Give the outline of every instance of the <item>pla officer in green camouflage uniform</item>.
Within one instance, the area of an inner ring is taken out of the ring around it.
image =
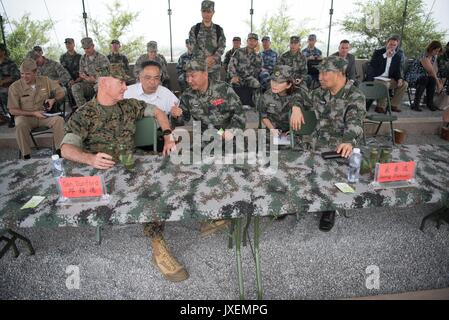
[[[127,88],[126,83],[128,78],[121,64],[112,64],[98,72],[98,92],[97,97],[78,109],[66,124],[64,138],[61,144],[62,156],[69,160],[89,165],[98,169],[108,169],[115,165],[112,155],[105,152],[107,146],[111,145],[124,144],[127,148],[134,149],[134,137],[136,129],[136,122],[145,116],[154,117],[164,131],[164,145],[163,154],[168,155],[175,147],[175,143],[172,137],[168,120],[164,112],[160,110],[155,106],[135,99],[122,99]],[[151,237],[151,243],[153,251],[153,260],[156,265],[167,278],[172,281],[181,281],[188,278],[188,274],[182,265],[172,256],[162,235],[162,228],[163,224],[155,222],[146,224],[144,233]]]
[[[305,83],[308,77],[307,60],[301,52],[300,47],[300,36],[291,36],[290,39],[290,50],[282,54],[278,62],[279,65],[288,65],[293,68],[295,83],[297,86],[301,85],[305,86]]]
[[[20,78],[20,73],[16,65],[13,61],[9,59],[7,49],[4,44],[0,44],[0,100],[1,108],[3,113],[0,116],[0,124],[6,122],[11,121],[10,124],[13,124],[13,120],[7,117],[8,114],[7,109],[7,105],[8,89],[11,84]]]
[[[294,130],[299,130],[304,121],[301,110],[308,102],[308,92],[300,88],[296,89],[294,85],[293,72],[291,66],[277,65],[274,69],[271,78],[271,83],[270,87],[261,98],[260,103],[260,110],[262,121],[267,129],[271,129],[274,135],[287,134],[291,125]],[[291,117],[288,116],[291,111]]]
[[[80,60],[79,71],[79,77],[83,80],[72,85],[72,93],[75,100],[77,108],[83,105],[95,95],[95,87],[97,70],[104,69],[110,65],[108,58],[95,50],[95,46],[92,39],[88,37],[81,39],[81,43],[85,53]]]
[[[68,51],[60,56],[60,62],[63,67],[68,71],[72,79],[70,82],[70,85],[73,85],[73,83],[81,81],[79,77],[79,67],[81,55],[75,51],[75,44],[73,38],[66,38],[64,42],[67,50]]]
[[[347,81],[346,74],[347,61],[341,57],[331,56],[324,59],[317,67],[319,71],[319,79],[321,87],[314,90],[311,94],[310,105],[311,109],[315,111],[318,121],[313,137],[316,146],[323,148],[330,148],[334,150],[343,157],[348,158],[352,153],[353,147],[361,145],[363,136],[363,123],[366,113],[365,97],[361,91],[351,82]],[[322,214],[320,221],[320,230],[325,231],[330,231],[334,224],[335,215],[335,211],[327,211]]]
[[[333,148],[344,157],[350,157],[353,146],[360,146],[363,138],[363,121],[366,115],[365,96],[357,87],[347,80],[345,73],[346,71],[347,63],[345,59],[335,56],[331,56],[324,59],[317,67],[320,72],[319,78],[321,86],[312,92],[310,101],[318,119],[318,124],[314,136],[317,147],[327,146]]]
[[[181,55],[176,66],[176,70],[178,78],[178,83],[182,92],[186,90],[187,86],[185,73],[185,67],[188,62],[193,59],[193,48],[190,39],[186,39],[185,42],[187,51]]]
[[[259,77],[262,69],[263,61],[257,50],[258,46],[258,35],[254,33],[249,33],[247,40],[247,47],[238,49],[231,58],[228,68],[229,77],[235,91],[244,105],[249,105],[255,108],[255,99],[252,95],[259,90],[261,86],[259,81]]]
[[[219,25],[212,22],[212,18],[215,12],[214,9],[214,2],[212,1],[206,0],[201,2],[201,8],[202,22],[195,25],[190,29],[189,36],[190,41],[193,43],[193,53],[198,59],[204,57],[205,57],[208,68],[209,76],[209,81],[220,81],[221,58],[225,51],[226,45],[226,40],[223,29]]]
[[[139,75],[142,68],[142,63],[149,61],[156,61],[161,65],[161,69],[162,73],[161,80],[162,85],[170,90],[170,81],[168,71],[167,62],[164,56],[158,53],[158,47],[156,41],[151,41],[147,43],[147,53],[140,56],[137,60],[134,66],[134,75],[137,80],[139,79]]]
[[[186,66],[186,73],[187,81],[190,87],[184,92],[180,99],[180,106],[172,108],[172,114],[173,118],[182,120],[187,122],[192,118],[196,121],[201,121],[201,129],[204,131],[212,127],[218,130],[223,129],[225,133],[221,136],[225,140],[232,140],[234,136],[233,129],[245,129],[245,124],[246,118],[239,98],[228,83],[219,81],[217,82],[208,80],[207,64],[201,59],[190,61]]]
[[[126,73],[128,73],[129,69],[129,63],[128,59],[125,54],[120,53],[121,44],[119,40],[115,39],[111,41],[111,52],[107,57],[110,63],[121,63]]]

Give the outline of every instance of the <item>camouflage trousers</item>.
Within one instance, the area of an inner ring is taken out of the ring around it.
[[[152,223],[148,223],[144,224],[144,235],[150,238],[153,238],[157,236],[162,236],[165,226],[165,222],[150,222]]]
[[[73,97],[74,97],[76,104],[76,108],[80,107],[93,98],[95,94],[95,91],[94,84],[84,81],[73,84],[71,88]]]

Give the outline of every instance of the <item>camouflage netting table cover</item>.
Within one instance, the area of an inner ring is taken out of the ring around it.
[[[213,164],[175,165],[169,159],[158,156],[136,156],[136,170],[129,172],[119,165],[107,171],[101,171],[66,161],[66,176],[84,176],[102,174],[112,199],[109,205],[78,204],[71,206],[56,206],[58,194],[55,181],[52,176],[50,159],[39,159],[8,161],[0,165],[0,227],[9,228],[40,226],[44,227],[142,223],[160,219],[171,221],[190,219],[214,219],[226,217],[240,217],[248,214],[261,216],[313,212],[338,208],[343,209],[375,207],[406,207],[426,203],[446,202],[448,198],[449,182],[449,146],[405,146],[393,150],[393,161],[417,160],[417,187],[394,189],[374,190],[370,183],[373,178],[369,175],[362,176],[360,182],[354,185],[356,194],[344,194],[335,187],[335,182],[346,182],[347,160],[323,160],[318,152],[279,151],[278,171],[274,172],[261,165],[219,165]],[[45,200],[35,209],[19,210],[34,195],[46,196]]]

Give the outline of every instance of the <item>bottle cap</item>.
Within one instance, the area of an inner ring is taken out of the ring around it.
[[[360,153],[360,149],[358,148],[354,148],[353,151],[353,153]]]
[[[53,156],[52,154],[52,160],[58,160],[59,159],[59,155],[58,154],[54,154]]]

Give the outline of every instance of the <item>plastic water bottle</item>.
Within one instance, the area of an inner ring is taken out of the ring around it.
[[[353,183],[355,183],[359,181],[359,175],[362,158],[362,155],[359,148],[354,148],[351,156],[349,161],[348,176],[348,182]]]
[[[52,165],[53,177],[56,178],[62,177],[66,175],[65,174],[63,164],[63,159],[58,156],[60,155],[54,154],[56,155],[52,155]]]

